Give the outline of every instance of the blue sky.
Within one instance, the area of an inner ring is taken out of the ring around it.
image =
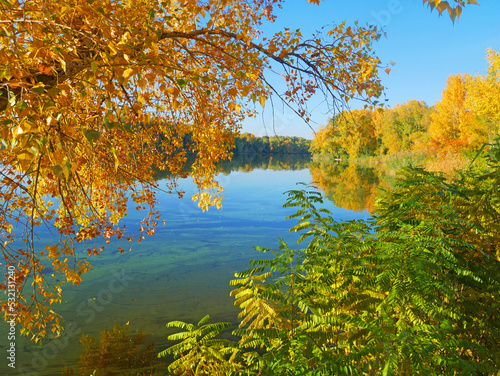
[[[486,47],[500,52],[500,0],[479,0],[480,5],[467,5],[458,21],[453,25],[446,12],[441,18],[436,11],[432,12],[418,0],[323,0],[319,6],[309,3],[305,0],[288,0],[283,3],[283,9],[276,11],[278,18],[274,24],[266,25],[264,29],[266,34],[282,30],[285,26],[294,29],[300,28],[304,37],[326,25],[337,24],[345,20],[352,25],[358,19],[361,26],[367,23],[379,25],[387,34],[387,38],[383,38],[375,44],[375,51],[384,65],[392,61],[396,63],[388,77],[383,71],[381,76],[390,106],[406,102],[411,99],[424,100],[429,106],[439,101],[449,75],[458,73],[485,74],[487,67],[485,57]],[[268,104],[260,118],[245,121],[242,131],[254,133],[259,136],[276,134],[312,138],[313,134],[306,124],[290,112],[277,105],[273,114]],[[318,96],[313,103],[313,129],[326,124],[330,116]]]

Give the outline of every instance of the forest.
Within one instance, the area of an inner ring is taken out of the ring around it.
[[[244,133],[237,136],[235,142],[235,147],[232,151],[236,154],[264,154],[268,155],[289,154],[299,154],[310,155],[310,149],[311,141],[301,137],[277,136],[277,135],[269,137],[269,136],[256,137],[249,133]]]

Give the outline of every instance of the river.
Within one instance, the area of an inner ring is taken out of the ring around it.
[[[17,340],[16,371],[8,374],[57,375],[64,365],[74,366],[81,350],[79,339],[83,333],[98,337],[100,330],[111,329],[116,322],[128,327],[131,335],[141,330],[146,333],[145,343],[154,343],[158,352],[170,345],[165,338],[172,332],[164,326],[173,319],[196,323],[208,313],[214,321],[230,321],[236,328],[238,310],[229,294],[231,287],[228,283],[236,271],[246,270],[250,259],[266,256],[254,250],[253,246],[276,247],[280,236],[292,244],[299,236],[286,232],[295,222],[284,218],[295,211],[291,208],[282,208],[286,198],[283,192],[293,189],[300,189],[296,182],[312,183],[313,178],[307,162],[275,163],[261,159],[232,168],[226,164],[218,178],[224,188],[223,209],[202,212],[190,198],[197,190],[189,178],[181,181],[180,186],[186,193],[183,199],[164,193],[159,193],[160,208],[165,224],[158,227],[155,235],[131,246],[125,241],[113,241],[106,247],[106,251],[89,259],[94,269],[84,276],[83,282],[78,286],[64,285],[63,304],[50,307],[64,316],[66,331],[63,336],[46,340],[37,345],[24,338]],[[324,206],[332,211],[336,220],[368,218],[370,212],[360,209],[355,211],[337,207],[328,199]],[[132,211],[124,221],[131,232],[137,228],[141,213]],[[126,251],[122,254],[116,250],[120,246]],[[5,328],[3,324],[1,336]]]

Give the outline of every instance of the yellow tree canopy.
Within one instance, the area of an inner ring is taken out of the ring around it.
[[[467,92],[466,105],[473,110],[477,117],[479,123],[487,134],[487,141],[491,142],[500,135],[500,53],[488,48],[486,57],[488,62],[488,74],[485,76],[478,76],[470,79],[467,83]]]
[[[331,126],[333,126],[336,138],[334,136],[334,141],[343,145],[350,157],[353,158],[363,155],[372,154],[376,148],[376,140],[374,123],[373,118],[375,113],[366,109],[357,109],[359,110],[343,111],[333,120]]]
[[[14,265],[18,299],[13,307],[2,301],[2,312],[15,311],[25,333],[32,333],[35,338],[60,329],[59,316],[49,308],[49,304],[60,301],[63,282],[78,283],[90,265],[75,253],[76,244],[97,237],[128,237],[119,222],[126,214],[129,203],[146,211],[139,236],[132,240],[141,240],[145,234],[153,234],[158,220],[155,196],[154,170],[168,171],[171,177],[167,188],[176,191],[175,179],[181,176],[188,151],[196,157],[190,173],[200,190],[195,197],[203,209],[220,204],[221,189],[214,178],[216,161],[230,157],[235,135],[242,120],[255,115],[257,104],[262,106],[274,92],[307,121],[307,101],[317,90],[329,96],[331,105],[337,106],[355,96],[370,99],[383,90],[377,77],[379,61],[372,53],[372,42],[379,37],[375,27],[347,26],[344,22],[305,38],[300,31],[286,29],[274,35],[262,35],[261,24],[274,21],[274,9],[280,6],[280,0],[139,0],[0,0],[0,177],[2,181],[0,216],[1,249],[6,265]],[[51,244],[35,245],[36,229],[43,224],[53,231],[54,239]],[[268,79],[274,72],[285,80],[287,88],[283,93],[275,91]],[[87,254],[98,254],[103,248],[88,248]],[[51,267],[53,279],[42,270]]]
[[[429,134],[436,144],[443,148],[450,148],[457,149],[475,144],[476,133],[481,131],[474,126],[474,115],[470,108],[466,108],[467,87],[466,82],[470,77],[457,74],[449,76],[446,87],[443,91],[441,101],[436,103],[435,110],[431,116],[431,122],[429,128]]]
[[[404,151],[411,150],[416,136],[426,131],[426,125],[423,121],[424,116],[428,110],[427,106],[424,101],[411,100],[401,105],[397,104],[391,109],[385,110],[378,116],[374,117],[376,133],[381,142],[383,150],[390,154],[400,151]]]
[[[484,76],[479,75],[474,77],[467,75],[452,75],[448,78],[447,85],[443,92],[442,100],[436,104],[435,112],[431,116],[431,121],[429,129],[429,135],[439,147],[459,147],[478,148],[487,142],[491,142],[500,135],[500,55],[492,49],[488,49],[486,55],[488,63],[488,73]]]
[[[352,158],[375,151],[376,145],[376,141],[374,123],[374,117],[377,112],[364,109],[357,109],[359,110],[343,111],[331,118],[327,126],[322,128],[316,133],[311,145],[311,150],[315,153],[322,154],[328,156],[339,157],[342,152],[346,152]]]

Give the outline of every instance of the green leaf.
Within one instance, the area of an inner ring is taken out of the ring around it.
[[[123,129],[128,133],[133,134],[133,132],[129,124],[124,124],[123,126],[122,124],[122,129]]]
[[[63,168],[61,166],[57,165],[53,166],[52,165],[52,169],[54,173],[58,176],[62,176],[63,172]]]
[[[65,53],[64,49],[57,47],[52,47],[52,50],[58,53],[63,54]]]
[[[0,0],[5,6],[7,6],[8,9],[11,9],[12,8],[12,4],[7,0]]]
[[[99,139],[101,135],[98,131],[91,129],[88,130],[85,130],[83,131],[84,135],[90,143],[94,143]]]
[[[32,91],[40,95],[43,94],[44,94],[45,90],[43,86],[37,86],[39,87],[34,87],[33,86]]]
[[[56,97],[61,91],[61,89],[53,87],[53,88],[48,89],[47,92],[51,97]]]
[[[210,317],[211,316],[207,315],[205,316],[199,321],[197,325],[200,326],[204,325],[209,319]]]
[[[177,82],[181,89],[182,89],[187,85],[188,81],[184,79],[177,79]]]
[[[21,111],[27,108],[28,108],[28,104],[22,100],[21,100],[17,102],[16,105]]]
[[[118,123],[114,122],[110,122],[107,118],[104,118],[103,121],[106,127],[110,130],[116,127]]]

